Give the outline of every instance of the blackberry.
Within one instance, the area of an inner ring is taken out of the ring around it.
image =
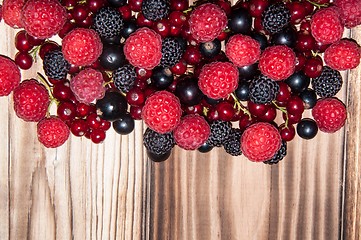
[[[210,124],[210,128],[211,132],[209,137],[207,141],[208,145],[209,145],[213,147],[221,147],[223,143],[228,137],[231,131],[232,127],[231,123],[229,122],[218,120],[216,120]]]
[[[174,147],[175,143],[172,133],[169,133],[161,134],[149,128],[147,128],[143,136],[143,143],[148,152],[150,152],[157,155],[162,155],[168,152]]]
[[[109,39],[117,36],[120,35],[123,25],[123,19],[121,14],[117,9],[110,7],[104,7],[99,10],[98,10],[94,16],[93,21],[93,26],[94,30],[98,33],[100,37],[107,39]]]
[[[340,72],[331,68],[327,66],[324,66],[321,74],[319,77],[313,78],[311,83],[313,88],[317,95],[321,97],[321,98],[332,97],[336,95],[338,93],[342,86],[343,81]]]
[[[287,145],[286,141],[282,141],[281,147],[278,151],[271,159],[264,161],[265,164],[271,164],[269,165],[276,164],[280,161],[286,156],[287,152]]]
[[[70,66],[69,62],[65,60],[63,54],[61,50],[55,50],[49,52],[45,54],[43,64],[43,68],[45,73],[48,78],[55,80],[61,80],[65,79],[67,74],[68,74],[70,67]]]
[[[266,30],[272,34],[280,31],[290,24],[291,14],[288,8],[282,3],[276,3],[270,5],[266,8],[262,14],[262,24],[265,29]]]
[[[172,67],[179,62],[184,52],[184,50],[178,39],[172,37],[168,37],[164,39],[163,38],[162,45],[162,51],[161,49],[162,55],[160,65],[164,67]]]
[[[272,102],[276,97],[279,91],[279,86],[277,82],[263,75],[260,75],[259,77],[253,80],[250,84],[249,88],[250,100],[255,103],[258,104],[264,104]]]
[[[233,156],[238,156],[242,154],[241,148],[240,145],[240,141],[242,133],[242,132],[240,129],[236,128],[232,128],[229,137],[224,141],[223,146],[224,148],[227,153]]]
[[[136,78],[137,75],[136,74],[135,67],[129,64],[126,64],[121,67],[117,69],[113,72],[113,77],[114,85],[120,90],[125,93],[129,91],[134,85]]]
[[[168,0],[143,0],[141,9],[143,14],[146,19],[153,21],[157,21],[164,18],[168,17],[170,10],[170,1]]]

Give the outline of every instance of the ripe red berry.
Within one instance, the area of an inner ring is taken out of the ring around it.
[[[37,133],[39,142],[43,144],[45,147],[50,148],[55,148],[60,146],[64,144],[69,137],[70,133],[69,128],[61,119],[55,116],[50,117],[42,119],[37,125]]]

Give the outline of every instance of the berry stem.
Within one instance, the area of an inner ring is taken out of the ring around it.
[[[305,0],[308,2],[320,9],[321,8],[330,6],[328,5],[330,4],[324,3],[326,4],[319,4],[314,2],[310,0]]]
[[[282,107],[277,104],[276,101],[272,101],[272,104],[279,110],[284,113],[286,117],[285,124],[286,128],[288,128],[288,119],[289,121],[288,113],[286,109],[286,107]]]
[[[233,99],[235,102],[234,108],[236,108],[238,112],[241,111],[245,114],[248,115],[249,119],[253,118],[251,116],[251,114],[247,108],[243,106],[236,96],[234,95],[236,94],[232,93],[230,94]]]
[[[52,88],[49,84],[45,77],[40,73],[38,72],[37,74],[40,81],[47,90],[49,95],[50,102],[47,111],[46,116],[49,117],[50,117],[50,110],[53,103],[55,103],[57,106],[60,102],[53,96],[52,92]]]
[[[32,48],[29,52],[29,53],[32,57],[35,63],[36,63],[37,59],[37,55],[40,49],[41,45],[37,46],[36,46]]]

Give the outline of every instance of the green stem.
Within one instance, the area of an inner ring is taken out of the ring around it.
[[[248,115],[249,119],[253,118],[251,116],[251,114],[247,108],[243,106],[235,95],[236,94],[232,93],[230,95],[233,99],[235,103],[234,108],[238,109],[237,110],[237,111],[241,111],[245,114]]]
[[[319,4],[314,2],[310,0],[305,0],[308,2],[320,9],[321,8],[323,8],[324,6],[324,8],[329,6],[330,5],[326,3],[324,4]]]
[[[272,104],[279,110],[284,113],[286,117],[285,124],[286,128],[288,128],[288,123],[289,119],[288,114],[286,107],[282,107],[277,104],[276,101],[272,101]]]

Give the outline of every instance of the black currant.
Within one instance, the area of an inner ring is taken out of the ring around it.
[[[313,89],[309,88],[300,93],[299,97],[303,100],[305,108],[306,109],[311,109],[316,105],[317,101],[317,95]]]
[[[258,62],[255,63],[247,66],[239,67],[238,66],[239,75],[239,79],[244,80],[251,80],[256,77],[261,73],[258,67]]]
[[[212,41],[203,43],[202,42],[199,46],[200,51],[203,56],[207,58],[212,58],[219,54],[221,51],[221,42],[217,38]]]
[[[130,133],[134,130],[134,126],[135,124],[134,120],[130,115],[129,113],[124,113],[126,114],[121,115],[121,117],[113,122],[112,124],[113,128],[117,133],[122,135],[126,135]]]
[[[101,40],[103,43],[104,44],[114,44],[119,45],[121,41],[121,37],[120,35],[116,35],[116,36],[104,38],[101,38]]]
[[[301,138],[306,139],[311,139],[315,137],[317,135],[318,129],[317,123],[312,119],[308,118],[303,118],[297,125],[297,133]]]
[[[125,97],[118,92],[114,91],[107,91],[102,99],[97,100],[96,105],[96,107],[98,111],[100,116],[104,119],[109,121],[113,121],[119,119],[122,115],[126,113],[127,107],[127,102]]]
[[[174,78],[173,74],[169,68],[167,67],[158,66],[153,69],[151,78],[152,82],[157,89],[162,90],[163,90],[170,86],[173,82]]]
[[[235,33],[248,34],[251,32],[252,22],[252,18],[248,10],[244,8],[240,7],[240,8],[235,9],[231,12],[228,23],[228,26],[231,31]]]
[[[167,151],[166,153],[158,154],[148,151],[147,150],[147,154],[148,158],[154,162],[162,162],[166,160],[170,157],[171,153],[171,150]]]
[[[100,65],[105,69],[108,70],[114,70],[124,65],[125,61],[125,56],[123,51],[123,47],[122,45],[108,44],[103,46],[103,51],[99,58]]]
[[[269,46],[268,40],[266,36],[263,34],[259,32],[253,31],[252,31],[250,35],[253,39],[257,40],[260,44],[261,51],[262,50],[263,50],[268,46]]]
[[[120,7],[125,5],[126,3],[127,5],[127,0],[107,0],[107,1],[111,6],[116,7]]]
[[[120,33],[121,37],[125,38],[125,39],[129,37],[130,35],[131,34],[137,30],[138,29],[138,25],[137,25],[135,20],[133,18],[132,20],[126,21],[124,21],[123,26],[123,28],[122,28]]]
[[[285,29],[284,29],[279,32],[276,33],[271,36],[271,44],[274,45],[285,45],[291,48],[294,48],[296,45],[297,37],[297,33],[295,29],[290,27],[289,27]]]
[[[246,81],[240,81],[236,90],[235,89],[235,94],[240,101],[248,101],[250,97],[250,87],[249,89],[250,83]]]
[[[305,75],[303,71],[299,71],[294,73],[291,76],[285,80],[286,84],[291,88],[292,92],[297,93],[299,93],[307,89],[310,83],[310,79],[309,77]]]
[[[209,145],[208,142],[206,142],[202,144],[198,149],[199,152],[204,153],[210,152],[213,148],[213,146]]]
[[[180,80],[177,84],[176,87],[175,94],[179,99],[182,103],[188,106],[191,106],[199,104],[203,97],[203,94],[199,88],[196,79],[195,79],[191,77],[184,77],[186,78]]]

